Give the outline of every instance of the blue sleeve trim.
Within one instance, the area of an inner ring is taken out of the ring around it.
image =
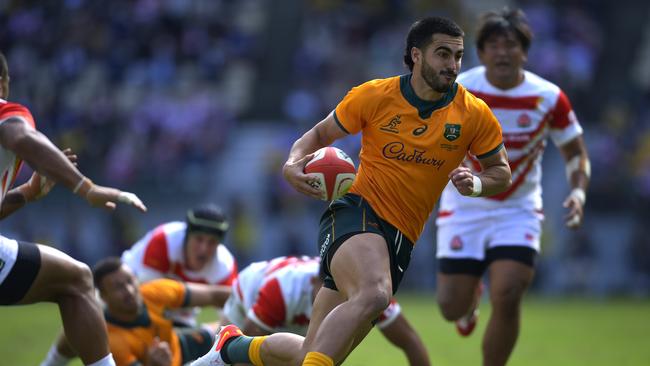
[[[498,146],[486,153],[481,155],[477,156],[478,159],[483,159],[491,156],[497,153],[502,149],[504,148],[504,144],[502,143],[501,142]]]

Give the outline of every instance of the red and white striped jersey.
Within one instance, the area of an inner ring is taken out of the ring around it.
[[[122,261],[130,267],[141,283],[160,278],[170,278],[186,282],[225,285],[231,285],[237,276],[237,267],[234,257],[222,243],[218,245],[216,254],[212,261],[199,271],[188,270],[184,265],[184,254],[183,250],[187,226],[185,222],[170,222],[161,225],[150,231],[129,249],[122,254]]]
[[[0,146],[0,168],[1,178],[0,204],[15,181],[17,175],[22,165],[22,160],[16,157],[16,155],[11,151]],[[31,127],[35,129],[35,123],[31,114],[27,108],[19,104],[10,102],[0,99],[0,125],[11,118],[15,118],[25,122]]]
[[[556,85],[526,70],[524,81],[513,89],[501,90],[490,84],[486,77],[484,66],[479,66],[460,74],[457,80],[472,93],[486,102],[502,125],[504,144],[506,148],[512,173],[512,185],[506,192],[487,198],[477,198],[461,196],[450,182],[444,190],[441,199],[437,223],[469,221],[487,215],[498,214],[500,209],[518,208],[528,210],[542,217],[541,160],[548,136],[558,147],[581,135],[583,130],[576,117],[569,100],[562,90]],[[463,164],[476,172],[480,171],[480,166],[476,157],[468,155]]]
[[[312,282],[313,278],[319,275],[319,257],[302,257],[281,257],[268,261],[253,263],[242,270],[233,285],[232,295],[237,305],[242,307],[241,311],[262,329],[270,333],[281,332],[288,332],[305,335],[311,318],[314,286]],[[390,306],[383,313],[377,325],[382,328],[392,322],[400,313],[400,306],[393,300]]]

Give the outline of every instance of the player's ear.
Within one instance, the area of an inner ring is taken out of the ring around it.
[[[421,61],[421,59],[423,56],[422,52],[419,48],[415,47],[412,47],[411,50],[411,58],[414,64],[416,64]]]

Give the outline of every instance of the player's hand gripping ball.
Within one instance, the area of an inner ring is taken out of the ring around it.
[[[322,194],[321,200],[332,201],[344,195],[350,188],[354,180],[356,173],[355,165],[351,158],[343,151],[335,147],[324,147],[315,152],[314,157],[306,165],[303,173],[316,175],[316,179],[312,184],[313,187],[319,189]]]

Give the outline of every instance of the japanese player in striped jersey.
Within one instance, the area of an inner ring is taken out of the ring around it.
[[[501,124],[505,147],[507,148],[513,183],[509,189],[497,195],[472,199],[459,195],[453,186],[448,185],[442,194],[438,218],[437,255],[439,260],[438,287],[438,299],[443,316],[450,321],[456,321],[458,331],[463,335],[470,335],[477,321],[477,304],[482,290],[480,279],[486,270],[490,277],[490,297],[493,311],[483,339],[483,365],[504,365],[515,345],[519,327],[520,301],[534,274],[534,260],[540,249],[540,240],[542,213],[541,165],[542,155],[548,138],[558,147],[566,162],[566,173],[569,189],[564,205],[567,210],[565,220],[568,228],[578,228],[582,222],[587,187],[590,175],[590,164],[582,136],[583,131],[565,93],[556,85],[524,69],[532,35],[523,12],[506,9],[500,12],[484,14],[477,35],[478,54],[483,65],[461,73],[458,79],[469,91],[486,102]],[[475,156],[469,154],[464,164],[475,172],[481,171]]]

